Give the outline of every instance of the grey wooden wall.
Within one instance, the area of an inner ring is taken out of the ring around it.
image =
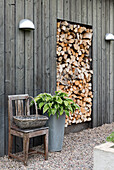
[[[105,34],[109,32],[114,33],[114,0],[7,0],[0,0],[0,155],[3,155],[7,153],[8,136],[7,105],[7,98],[8,94],[16,94],[27,93],[30,95],[34,96],[41,92],[49,92],[53,94],[56,89],[56,26],[57,18],[71,21],[79,23],[92,25],[93,29],[93,69],[94,73],[93,78],[93,92],[94,96],[93,101],[93,113],[92,117],[93,121],[93,126],[96,126],[114,121],[114,116],[113,112],[114,108],[114,75],[113,71],[114,67],[114,41],[106,42],[104,38]],[[35,25],[35,31],[28,32],[24,32],[18,29],[19,21],[24,18],[32,19]]]

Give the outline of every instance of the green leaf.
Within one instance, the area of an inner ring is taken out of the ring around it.
[[[68,106],[69,102],[68,101],[64,101],[65,106]]]
[[[68,97],[68,94],[63,92],[62,92],[58,94],[62,97]]]
[[[42,106],[46,103],[42,102],[40,104],[39,102],[39,107],[41,110]]]
[[[68,117],[69,115],[69,111],[67,110],[65,110],[65,113]]]
[[[42,96],[42,101],[46,102],[44,101],[46,101],[46,97],[44,96]]]
[[[56,97],[56,101],[57,103],[62,104],[63,101],[62,100],[60,97]]]
[[[33,100],[30,102],[30,106],[32,106],[34,103],[34,101],[35,99],[35,102],[37,102],[38,103],[40,99],[39,95],[38,97],[37,95],[35,98],[34,96],[34,100]]]
[[[68,94],[60,91],[55,91],[55,96],[66,97],[64,96],[68,97]]]
[[[55,110],[59,109],[60,105],[57,103],[53,105],[53,108],[57,109]]]
[[[52,113],[50,108],[48,111],[48,116],[50,117]]]
[[[52,98],[51,94],[46,94],[46,102],[50,101]]]
[[[80,106],[77,104],[76,103],[76,108],[80,110]]]
[[[52,95],[51,94],[47,93],[45,93],[47,97],[50,97],[51,99]]]
[[[55,91],[55,94],[58,95],[58,93],[61,91]]]
[[[43,114],[49,109],[49,105],[47,104],[45,104],[43,110]]]
[[[66,100],[69,102],[73,103],[75,102],[71,99],[67,98]]]
[[[59,112],[56,112],[57,116],[58,119],[59,117]]]
[[[36,101],[40,99],[40,98],[41,97],[37,96],[33,99]]]
[[[55,115],[55,114],[57,110],[58,109],[52,108],[54,109],[51,109],[52,114]]]
[[[71,106],[69,104],[68,108],[73,114],[73,110]]]
[[[48,103],[49,107],[51,108],[53,103]]]
[[[60,110],[60,115],[64,114],[63,113],[63,107],[61,107]]]
[[[38,97],[37,95],[34,99],[37,103],[40,99],[39,95]],[[33,106],[34,102],[33,100],[32,100],[30,104],[32,104]]]
[[[48,102],[51,98],[50,97],[46,97],[46,102]]]
[[[31,101],[30,103],[30,107],[33,106],[34,102],[35,101]]]

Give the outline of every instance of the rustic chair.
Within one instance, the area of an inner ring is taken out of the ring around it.
[[[14,124],[13,121],[13,117],[14,115],[18,116],[25,115],[25,111],[27,114],[28,115],[30,115],[29,102],[28,97],[29,99],[29,95],[27,94],[23,94],[25,95],[9,95],[8,98],[8,115],[9,129],[9,133],[8,150],[8,156],[9,158],[12,157],[24,162],[24,165],[27,165],[28,155],[34,154],[37,153],[43,154],[45,156],[45,160],[49,159],[48,158],[48,127],[37,128],[31,129],[21,129]],[[29,139],[33,137],[39,136],[44,135],[44,152],[45,153],[32,150],[32,152],[29,148]],[[12,154],[13,136],[17,136],[23,138],[23,156],[16,156],[16,154]]]

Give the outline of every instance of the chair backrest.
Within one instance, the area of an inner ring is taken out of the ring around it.
[[[27,114],[25,115],[30,115],[29,100],[26,99],[30,96],[28,94],[24,94],[22,95],[9,95],[8,98],[8,119],[9,125],[10,127],[13,119],[13,117],[14,115],[19,116],[23,115]]]

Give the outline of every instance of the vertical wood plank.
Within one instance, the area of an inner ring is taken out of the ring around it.
[[[64,0],[63,3],[63,16],[65,20],[70,20],[70,1],[68,0]]]
[[[42,16],[42,4],[40,3],[44,3],[41,0],[37,1],[38,0],[34,0],[34,22],[35,26],[34,37],[34,96],[38,95],[42,90],[42,58],[43,56],[41,54],[43,48],[41,39],[42,37],[42,18],[41,20]],[[42,143],[41,140],[42,140],[41,137],[37,137],[33,139],[34,146],[36,146],[40,143]],[[44,82],[43,85],[44,87]]]
[[[25,90],[25,70],[24,66],[25,62],[24,49],[24,31],[18,29],[20,28],[18,28],[20,20],[24,19],[24,1],[22,0],[18,1],[16,1],[16,27],[15,25],[16,29],[16,45],[15,43],[16,57],[15,55],[16,59],[16,94],[24,94]],[[22,139],[16,137],[16,152],[21,151],[22,151]]]
[[[43,69],[42,62],[42,56],[43,58],[41,51],[42,53],[43,48],[42,43],[42,28],[43,30],[42,23],[42,3],[44,3],[40,0],[34,0],[34,22],[35,26],[34,37],[34,96],[38,95],[42,90],[42,67]],[[40,137],[35,137],[33,140],[34,147],[35,146],[39,145],[37,144],[42,144],[42,138]],[[43,85],[44,87],[44,84]]]
[[[33,71],[34,73],[33,69],[34,71],[33,65],[34,61],[33,56],[34,58],[33,53],[34,55],[33,50],[34,45],[32,44],[34,43],[33,36],[34,38],[33,33],[33,31],[25,31],[25,93],[29,94],[29,95],[33,96],[34,87],[33,89],[34,83],[33,85],[34,81],[34,78]],[[33,20],[33,0],[25,0],[25,18],[30,19],[32,22]],[[31,139],[30,142],[30,147],[34,146],[33,145],[33,139]]]
[[[6,152],[7,154],[8,146],[8,110],[7,95],[10,94],[15,94],[15,78],[16,80],[15,72],[16,74],[15,65],[15,0],[9,0],[8,3],[4,4],[6,5],[5,8],[6,9],[5,14],[6,15],[5,22],[6,27],[5,30],[5,43],[6,41],[5,48],[5,144]]]
[[[4,154],[4,0],[0,1],[0,156],[3,156]]]
[[[45,92],[49,92],[49,78],[50,74],[49,59],[49,0],[45,1],[44,2],[44,64],[43,62],[44,70],[44,86],[45,84],[44,89]]]
[[[38,0],[34,0],[34,22],[35,26],[34,37],[34,96],[38,95],[41,91],[42,87],[41,78],[42,80],[41,71],[42,67],[41,62],[41,0],[37,1]]]
[[[16,27],[15,25],[16,29],[16,42],[15,47],[16,45],[15,49],[16,47],[16,57],[15,55],[16,59],[16,94],[23,94],[24,92],[24,75],[25,77],[24,72],[24,63],[25,65],[24,58],[24,31],[18,29],[19,23],[23,18],[24,20],[24,1],[22,0],[18,1],[16,1]]]
[[[41,92],[42,88],[42,66],[41,59],[42,61],[41,50],[42,49],[41,42],[41,36],[42,32],[41,21],[41,0],[37,1],[39,0],[34,0],[34,22],[35,26],[34,37],[34,96],[36,96]],[[42,141],[41,137],[36,137],[33,139],[33,143],[35,147],[36,146],[41,143],[42,145],[41,139]]]
[[[6,31],[6,57],[7,59],[5,65],[6,63],[6,71],[5,69],[6,75],[6,81],[5,79],[6,87],[6,94],[11,93],[15,93],[15,48],[14,50],[15,44],[14,45],[15,35],[15,22],[14,24],[15,20],[15,2],[14,0],[10,0],[9,3],[6,3],[6,26],[7,24]]]
[[[44,72],[45,68],[44,70],[44,0],[41,0],[41,67],[42,65],[41,70],[41,78],[42,76],[41,83],[42,85],[41,92],[44,92],[45,90],[45,84],[44,79],[45,81],[45,77],[44,74],[45,76]]]
[[[106,63],[105,64],[106,60],[106,56],[105,41],[104,37],[105,35],[105,23],[106,25],[105,20],[105,16],[106,18],[105,11],[105,0],[102,0],[102,50],[101,48],[102,56],[102,62],[101,60],[102,66],[102,90],[101,88],[102,94],[102,103],[101,107],[102,111],[101,114],[102,112],[102,119],[101,117],[102,121],[102,124],[105,123],[105,118],[106,104],[106,95],[105,97],[106,91],[105,93],[106,89],[105,85],[106,83],[106,67],[105,69]]]
[[[96,85],[97,79],[97,74],[98,76],[97,69],[97,52],[96,54],[97,47],[97,43],[96,39],[97,33],[96,26],[97,28],[96,22],[97,18],[96,13],[96,0],[94,0],[93,3],[93,14],[94,12],[93,19],[93,75],[94,73],[93,80],[93,97],[94,95],[93,100],[93,113],[92,117],[93,123],[93,127],[97,126],[98,115],[97,114],[97,83]]]
[[[49,41],[50,47],[49,45],[50,52],[49,50],[50,64],[50,90],[51,94],[55,94],[54,93],[56,89],[56,28],[57,30],[56,23],[56,1],[50,0],[49,15],[50,21],[49,19],[50,30],[49,28],[50,33],[49,31],[50,37]]]
[[[98,69],[98,77],[97,75],[98,79],[97,83],[98,89],[98,94],[97,98],[98,104],[98,125],[101,125],[102,111],[101,113],[102,99],[102,92],[101,94],[102,90],[101,91],[102,87],[102,83],[101,79],[102,81],[101,73],[102,67],[101,67],[102,65],[101,60],[102,62],[101,49],[101,45],[102,47],[101,40],[101,0],[97,0],[97,55],[98,61],[97,59]]]
[[[33,77],[34,79],[33,72],[33,31],[25,31],[25,93],[29,93],[28,94],[33,96]],[[25,18],[29,19],[33,21],[33,0],[25,0]]]
[[[70,3],[70,20],[74,22],[75,22],[76,18],[75,18],[76,4],[76,0],[71,0]]]
[[[92,6],[93,2],[92,0],[87,0],[87,10],[86,8],[87,12],[87,23],[88,25],[92,25],[92,15],[94,15],[92,10]]]
[[[109,106],[110,110],[109,115],[110,115],[109,120],[109,122],[113,122],[113,118],[114,112],[113,114],[114,99],[114,86],[113,82],[114,76],[113,70],[114,72],[114,61],[113,56],[114,58],[114,43],[112,40],[110,43],[110,63],[109,63],[110,65],[109,70],[110,68],[109,72],[110,80],[110,84],[109,82],[110,86],[110,108]],[[110,11],[109,9],[110,13],[110,33],[112,33],[113,35],[114,31],[114,8],[113,3],[114,1],[112,0],[110,0]]]
[[[57,0],[57,18],[59,19],[63,19],[63,0]]]
[[[106,109],[105,113],[106,115],[105,114],[106,120],[106,121],[104,122],[109,123],[109,113],[110,107],[109,109],[110,105],[110,84],[109,86],[110,79],[109,81],[110,77],[109,72],[110,67],[109,69],[110,65],[109,66],[110,62],[110,55],[109,57],[110,53],[110,42],[108,41],[106,41],[106,93],[105,91],[106,95]],[[110,15],[109,10],[110,10],[109,3],[109,1],[105,1],[106,5],[105,4],[106,10],[106,15],[105,19],[106,25],[105,24],[106,29],[105,27],[106,31],[106,33],[109,33],[110,29],[109,27],[110,23],[110,17],[109,19]]]
[[[81,13],[82,15],[81,6],[81,0],[76,0],[76,14],[75,12],[76,17],[76,21],[77,23],[81,23]]]
[[[87,9],[88,11],[87,6],[87,2],[86,1],[88,0],[82,0],[81,6],[82,10],[81,9],[82,13],[81,16],[82,14],[81,21],[82,24],[87,24],[87,16],[88,18],[87,13]]]

